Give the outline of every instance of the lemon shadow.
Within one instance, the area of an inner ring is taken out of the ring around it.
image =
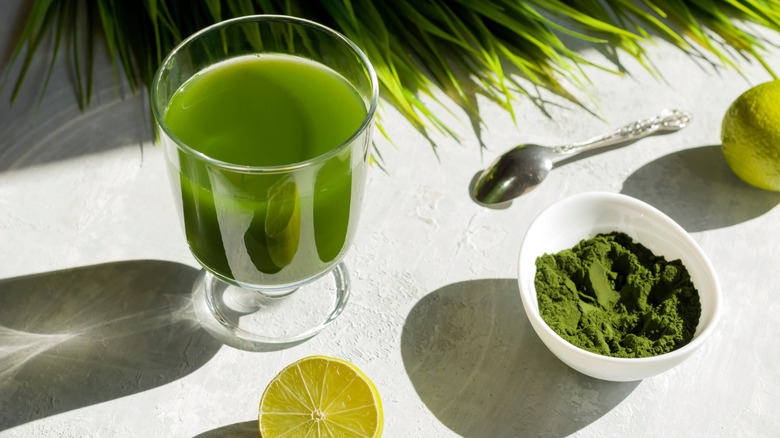
[[[407,318],[402,332],[401,351],[406,371],[418,395],[432,413],[448,428],[465,438],[486,438],[510,436],[563,436],[577,431],[592,423],[615,407],[635,389],[640,382],[615,383],[595,379],[574,371],[551,354],[538,338],[525,315],[516,279],[483,279],[450,284],[430,293],[414,306]]]
[[[696,232],[722,228],[734,225],[759,217],[774,208],[780,201],[780,192],[772,192],[753,187],[739,179],[730,169],[724,158],[719,145],[709,145],[682,150],[661,157],[645,165],[637,170],[624,181],[621,193],[640,199],[654,206],[669,216],[689,232]]]
[[[192,438],[255,438],[260,437],[258,420],[253,420],[244,422],[236,423],[220,427],[197,435]]]
[[[192,310],[191,299],[192,285],[199,271],[186,265],[164,261],[140,260],[110,263],[0,280],[0,431],[43,418],[140,392],[166,384],[189,374],[202,366],[215,355],[221,345],[199,326]]]

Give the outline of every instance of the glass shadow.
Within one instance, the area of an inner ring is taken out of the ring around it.
[[[199,271],[183,264],[151,260],[139,260],[103,264],[0,280],[0,412],[0,431],[46,417],[140,392],[172,382],[198,369],[214,356],[221,345],[198,325],[191,303],[192,285]]]
[[[418,395],[432,413],[448,428],[465,438],[486,438],[510,436],[567,436],[594,422],[615,407],[639,385],[640,381],[620,383],[598,380],[575,371],[556,358],[538,338],[524,312],[517,281],[513,279],[483,279],[450,284],[428,294],[413,307],[404,324],[401,343],[402,358],[408,375]]]

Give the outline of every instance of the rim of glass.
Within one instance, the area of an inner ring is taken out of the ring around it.
[[[254,173],[274,173],[305,168],[326,160],[337,154],[365,131],[373,121],[378,103],[378,83],[375,70],[368,58],[360,48],[344,35],[326,26],[307,19],[283,15],[267,15],[263,14],[239,17],[222,21],[199,30],[182,41],[168,54],[158,68],[153,79],[151,89],[151,103],[153,116],[157,124],[169,138],[173,140],[179,149],[204,161],[215,166],[232,170]],[[307,160],[289,164],[273,166],[259,166],[243,165],[224,161],[213,158],[194,149],[174,135],[164,121],[164,109],[159,108],[155,97],[163,70],[177,53],[204,34],[235,24],[254,21],[258,22],[267,21],[286,22],[310,27],[332,36],[339,40],[351,49],[358,57],[364,65],[367,71],[371,87],[371,96],[369,108],[363,122],[347,140],[325,153]]]

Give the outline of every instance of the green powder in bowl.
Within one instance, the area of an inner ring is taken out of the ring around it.
[[[613,232],[582,241],[572,248],[553,254],[545,254],[536,259],[536,272],[534,280],[541,317],[553,331],[575,346],[602,355],[623,358],[635,358],[656,356],[678,349],[692,340],[701,315],[700,298],[687,270],[680,260],[667,261],[621,232]]]

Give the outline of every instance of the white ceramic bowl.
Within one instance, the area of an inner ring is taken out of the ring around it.
[[[718,318],[721,299],[720,285],[710,261],[699,246],[686,231],[670,218],[655,208],[632,197],[613,193],[592,192],[571,196],[549,206],[534,219],[527,231],[521,246],[519,258],[519,287],[525,310],[534,329],[545,345],[561,360],[574,369],[592,377],[613,381],[635,381],[670,370],[692,355],[713,332]],[[690,343],[672,352],[648,358],[615,358],[597,354],[578,348],[556,334],[540,317],[534,283],[536,258],[546,253],[553,254],[572,247],[583,239],[594,237],[597,233],[622,231],[658,255],[664,256],[668,260],[680,259],[689,271],[692,281],[699,292],[702,312],[694,337]]]

